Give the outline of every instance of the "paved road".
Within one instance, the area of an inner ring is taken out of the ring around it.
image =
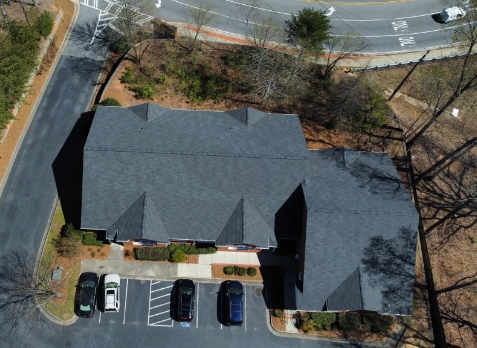
[[[251,23],[260,23],[262,18],[271,17],[284,26],[286,20],[290,19],[291,14],[305,7],[311,7],[329,12],[334,35],[342,35],[350,32],[360,34],[368,43],[367,53],[380,53],[401,52],[430,49],[449,44],[452,38],[452,30],[444,30],[441,25],[434,20],[432,16],[451,4],[450,0],[378,1],[358,1],[354,0],[321,2],[278,0],[223,0],[214,2],[213,12],[217,14],[216,18],[209,26],[227,33],[246,35],[250,32]],[[198,7],[202,0],[149,0],[152,8],[151,14],[169,22],[186,22],[186,11]],[[115,7],[110,6],[111,0],[80,0],[84,5],[103,11],[114,12]],[[161,3],[160,9],[153,5]],[[334,11],[330,12],[331,6]]]

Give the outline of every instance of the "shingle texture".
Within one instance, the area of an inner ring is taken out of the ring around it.
[[[274,232],[275,214],[300,184],[307,172],[309,155],[298,118],[294,115],[268,114],[249,108],[227,112],[172,110],[152,104],[145,104],[129,108],[98,107],[84,150],[84,164],[82,202],[82,228],[105,229],[109,237],[117,236],[118,240],[145,238],[165,242],[170,239],[219,240],[218,245],[240,243],[266,247],[277,244]]]
[[[366,310],[399,314],[411,314],[415,250],[417,234],[418,215],[403,184],[391,160],[387,154],[354,151],[346,148],[336,148],[320,151],[310,151],[311,172],[302,185],[306,203],[306,233],[305,266],[303,277],[303,292],[297,290],[297,308],[320,311],[326,304],[328,310]],[[407,263],[397,258],[393,259],[390,255],[383,251],[385,245],[394,245],[398,249],[407,242],[401,251],[411,261]],[[390,267],[398,267],[405,276],[392,276],[382,269],[380,262],[388,262]],[[382,241],[378,245],[372,241]],[[403,236],[408,239],[403,243]]]

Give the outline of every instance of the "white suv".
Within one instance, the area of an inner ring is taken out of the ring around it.
[[[463,18],[466,14],[465,10],[464,10],[460,7],[454,6],[456,7],[451,7],[443,10],[440,14],[440,16],[443,22],[449,22],[457,20]]]
[[[119,296],[120,282],[120,278],[118,274],[107,274],[104,279],[104,312],[119,312],[120,306]]]

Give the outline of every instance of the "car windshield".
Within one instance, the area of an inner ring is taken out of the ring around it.
[[[192,296],[193,294],[193,290],[189,288],[182,288],[180,291],[182,295]]]
[[[105,283],[105,288],[115,288],[117,287],[117,283],[111,282],[106,284]]]
[[[243,294],[241,290],[237,289],[230,289],[229,291],[229,295],[234,296],[241,296]]]
[[[89,281],[85,282],[84,282],[82,286],[85,288],[93,288],[97,285],[93,282]]]

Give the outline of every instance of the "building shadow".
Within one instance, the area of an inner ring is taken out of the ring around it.
[[[84,112],[77,121],[55,159],[53,162],[52,167],[58,194],[59,199],[63,212],[66,223],[72,223],[77,230],[80,226],[81,218],[82,184],[83,162],[83,150],[93,118],[95,112]]]

